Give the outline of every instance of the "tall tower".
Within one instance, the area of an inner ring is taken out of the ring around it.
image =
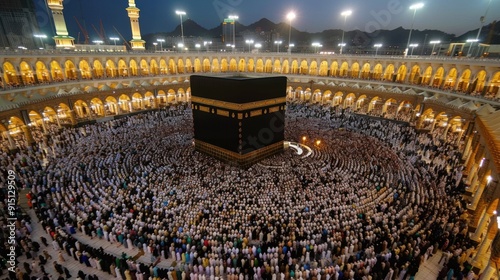
[[[74,48],[74,37],[69,36],[66,25],[63,13],[63,0],[47,0],[47,4],[52,12],[52,15],[56,31],[56,36],[52,37],[55,41],[56,47],[58,49],[65,49]]]
[[[130,7],[126,8],[128,15],[130,19],[132,35],[132,40],[130,41],[132,50],[145,50],[145,41],[141,39],[141,35],[139,23],[139,15],[140,9],[137,8],[135,4],[135,0],[129,0],[129,6]]]

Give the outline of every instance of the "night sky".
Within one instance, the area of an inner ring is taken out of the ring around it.
[[[179,23],[179,17],[175,13],[176,9],[183,10],[187,13],[187,17],[192,19],[204,27],[210,29],[215,27],[228,15],[232,13],[238,15],[240,24],[248,25],[264,17],[274,22],[286,21],[286,14],[291,10],[295,11],[297,17],[291,24],[300,31],[316,32],[328,29],[343,29],[344,17],[339,14],[344,10],[352,10],[352,15],[347,18],[346,30],[359,29],[363,31],[372,31],[376,29],[393,29],[399,27],[410,28],[413,11],[409,10],[409,6],[419,1],[397,0],[294,0],[178,0],[136,0],[136,5],[140,10],[140,25],[142,35],[157,32],[171,32]],[[485,13],[490,0],[423,0],[425,6],[417,11],[414,28],[419,30],[428,29],[436,29],[460,35],[470,30],[478,28],[480,24],[479,18]],[[97,35],[93,30],[91,23],[98,27],[101,18],[108,37],[117,35],[113,29],[113,25],[127,38],[131,38],[130,23],[125,9],[128,5],[128,0],[64,0],[64,14],[70,35],[76,38],[79,32],[74,16],[84,23],[90,35],[91,40],[97,39]],[[34,0],[38,10],[37,15],[41,28],[49,35],[51,28],[48,24],[44,0]],[[491,4],[486,18],[485,23],[500,19],[500,0],[491,0]]]

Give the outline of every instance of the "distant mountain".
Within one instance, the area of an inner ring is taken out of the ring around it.
[[[377,43],[381,43],[385,46],[396,48],[401,48],[406,47],[409,30],[401,27],[391,30],[379,30],[368,33],[360,30],[348,31],[344,33],[344,42],[351,47],[367,48],[372,46]],[[250,38],[265,34],[272,34],[266,37],[268,41],[277,38],[287,39],[290,26],[286,22],[275,23],[266,18],[262,18],[256,22],[246,26],[236,22],[236,37]],[[292,27],[292,37],[296,45],[307,47],[314,41],[320,42],[325,46],[335,47],[342,41],[342,30],[336,29],[330,29],[319,32],[312,33],[300,31]],[[433,40],[439,40],[443,43],[456,42],[463,42],[467,39],[476,38],[478,29],[475,29],[458,36],[438,30],[413,30],[410,43],[423,44]],[[223,29],[223,23],[211,29],[204,28],[191,19],[183,21],[184,37],[193,37],[217,39],[222,37]],[[500,44],[500,24],[493,22],[483,27],[480,36],[482,42],[494,44]],[[163,37],[179,37],[181,33],[180,24],[172,31],[145,35],[144,39]]]

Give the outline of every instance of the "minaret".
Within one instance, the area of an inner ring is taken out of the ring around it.
[[[141,35],[139,23],[139,15],[140,9],[137,8],[135,4],[135,0],[129,0],[129,6],[130,7],[126,8],[128,15],[130,19],[132,35],[132,40],[130,41],[132,50],[145,50],[145,41],[141,39]]]
[[[69,36],[66,25],[63,13],[63,0],[47,0],[47,4],[51,11],[56,31],[56,36],[52,37],[55,41],[56,47],[58,49],[74,49],[74,37]]]

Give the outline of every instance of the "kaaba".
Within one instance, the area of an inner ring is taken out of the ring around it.
[[[205,153],[225,162],[245,168],[271,155],[281,152],[284,148],[284,137],[286,101],[286,92],[287,78],[283,76],[267,77],[227,76],[210,76],[192,75],[190,79],[191,91],[191,104],[193,115],[195,150]]]

